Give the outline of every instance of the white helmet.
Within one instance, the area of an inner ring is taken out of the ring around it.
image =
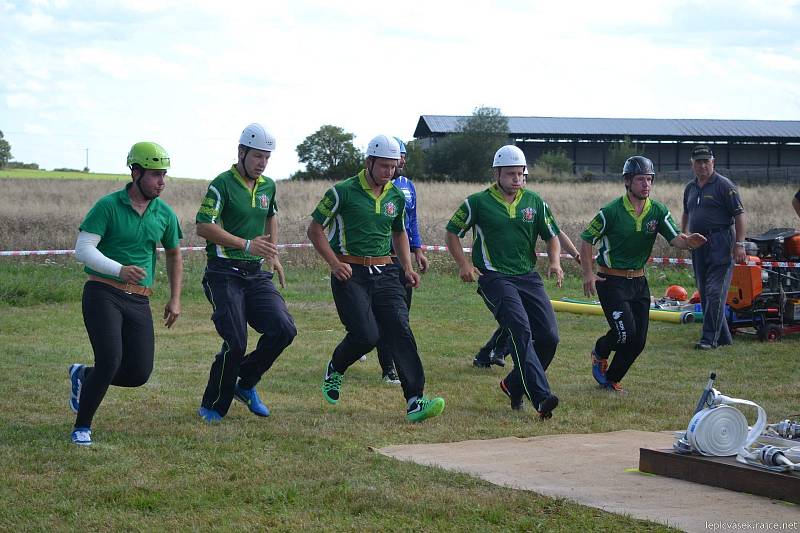
[[[270,152],[274,151],[276,144],[275,137],[259,123],[252,123],[245,128],[241,134],[239,143],[247,147]]]
[[[370,140],[367,150],[367,156],[382,158],[399,160],[401,156],[401,152],[399,144],[395,138],[384,135],[379,135]]]
[[[523,151],[515,145],[506,145],[498,149],[494,156],[493,167],[526,166],[526,160]]]

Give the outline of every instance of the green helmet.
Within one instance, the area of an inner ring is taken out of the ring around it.
[[[170,157],[164,148],[157,144],[152,142],[139,142],[132,146],[127,157],[127,166],[130,167],[134,164],[138,164],[145,169],[168,169],[170,166]]]

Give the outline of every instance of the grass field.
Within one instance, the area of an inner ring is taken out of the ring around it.
[[[156,367],[148,384],[138,389],[111,388],[96,417],[94,427],[95,447],[81,450],[67,440],[74,418],[68,407],[67,365],[74,362],[91,363],[91,353],[79,309],[84,274],[71,259],[41,260],[6,259],[0,262],[0,335],[5,391],[0,425],[1,525],[3,530],[254,530],[590,531],[654,531],[666,528],[527,492],[505,489],[467,476],[388,459],[372,451],[384,445],[633,429],[658,431],[685,428],[708,371],[716,370],[723,393],[758,401],[774,419],[796,413],[800,397],[797,358],[800,336],[769,345],[743,338],[732,347],[712,353],[691,351],[699,326],[652,323],[648,347],[626,378],[627,397],[609,396],[596,388],[589,372],[587,354],[593,339],[605,329],[602,318],[559,314],[561,344],[548,376],[562,402],[551,422],[540,423],[528,412],[512,413],[497,386],[502,371],[472,369],[471,357],[493,330],[492,319],[471,286],[461,283],[443,256],[434,254],[434,268],[415,295],[412,322],[426,369],[428,393],[445,396],[448,404],[443,416],[418,425],[405,423],[400,389],[382,384],[374,353],[347,373],[340,405],[326,405],[318,389],[324,365],[343,332],[330,297],[327,272],[297,250],[284,255],[289,277],[284,294],[300,333],[258,387],[274,414],[266,420],[251,415],[237,402],[221,425],[207,427],[195,415],[218,339],[209,318],[210,308],[199,289],[203,260],[198,255],[188,256],[182,318],[172,331],[157,325]],[[668,283],[688,283],[687,271],[651,269],[652,293],[661,294]],[[552,297],[580,296],[579,279],[572,267],[564,289],[547,286]],[[151,300],[155,318],[167,299],[162,257],[157,292]]]
[[[548,375],[562,401],[553,420],[541,424],[529,412],[512,413],[496,384],[505,373],[472,369],[471,358],[495,326],[472,286],[460,283],[448,255],[431,253],[432,269],[415,295],[411,318],[426,370],[427,392],[447,398],[444,416],[419,425],[405,423],[400,389],[382,384],[375,355],[347,371],[341,404],[331,408],[318,389],[325,364],[343,332],[331,299],[327,273],[312,251],[292,250],[282,256],[289,280],[284,294],[300,333],[258,387],[274,415],[259,420],[237,403],[220,426],[203,425],[195,414],[219,340],[209,319],[210,307],[199,286],[204,262],[200,254],[187,254],[182,317],[172,331],[156,325],[156,366],[149,383],[138,389],[111,388],[94,421],[94,447],[80,450],[68,440],[74,417],[68,408],[67,366],[74,362],[92,363],[91,352],[79,309],[84,275],[72,258],[0,258],[0,350],[5,384],[0,419],[0,499],[0,530],[314,530],[661,531],[664,527],[529,493],[501,488],[468,476],[391,460],[372,451],[384,445],[629,429],[672,430],[685,427],[709,370],[718,372],[718,388],[730,396],[752,399],[765,407],[772,421],[800,411],[799,335],[774,344],[762,344],[746,336],[733,346],[713,353],[692,351],[700,326],[651,323],[648,347],[624,381],[628,396],[613,397],[598,391],[588,369],[588,350],[606,326],[599,317],[558,314],[561,345]],[[97,198],[120,187],[122,182],[0,178],[0,249],[72,248],[81,218]],[[620,184],[533,184],[552,205],[560,225],[574,239],[598,207],[623,191]],[[441,244],[444,224],[463,197],[481,188],[473,184],[422,184],[418,184],[422,236],[429,244]],[[278,182],[282,242],[303,242],[310,211],[329,183]],[[789,187],[742,189],[753,231],[792,224]],[[207,183],[171,180],[164,196],[181,218],[187,245],[201,244],[194,234],[194,215]],[[651,293],[659,296],[670,283],[694,286],[687,268],[650,269]],[[580,281],[573,263],[565,263],[568,274],[563,290],[547,284],[552,298],[581,296]],[[678,213],[681,185],[657,184],[654,194]],[[161,258],[157,294],[151,299],[154,317],[160,316],[168,288]]]
[[[15,179],[52,179],[59,180],[63,179],[82,180],[100,180],[125,181],[130,179],[130,175],[126,174],[107,174],[95,173],[73,172],[24,169],[0,169],[0,178]]]

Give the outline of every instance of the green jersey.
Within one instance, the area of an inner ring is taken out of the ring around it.
[[[251,240],[265,234],[265,226],[267,218],[274,216],[277,211],[275,182],[267,177],[259,176],[252,190],[248,186],[246,181],[238,172],[235,164],[231,169],[217,176],[210,184],[196,216],[196,223],[211,223],[218,224],[227,232],[238,237]],[[208,258],[223,258],[239,260],[260,261],[262,257],[249,254],[238,248],[229,248],[207,241],[206,249]]]
[[[582,239],[594,245],[600,242],[600,246],[597,260],[599,264],[609,268],[635,270],[643,268],[650,256],[656,237],[659,233],[669,242],[679,235],[679,230],[668,208],[656,200],[646,199],[641,214],[637,216],[627,194],[603,206],[581,235]]]
[[[446,227],[447,231],[463,237],[469,229],[473,227],[472,263],[478,269],[496,271],[510,275],[518,275],[527,273],[534,269],[536,262],[535,248],[538,237],[548,240],[558,235],[560,231],[548,206],[537,193],[525,189],[519,190],[511,203],[507,202],[495,183],[485,190],[468,197],[453,215]]]
[[[380,195],[376,196],[366,180],[366,171],[362,170],[359,174],[336,184],[327,191],[312,213],[312,219],[328,229],[328,242],[336,254],[370,257],[386,256],[390,254],[391,240],[391,232],[404,232],[405,195],[390,181],[385,185]]]
[[[80,231],[99,235],[101,239],[96,248],[104,255],[125,266],[133,265],[142,268],[148,275],[138,283],[146,287],[153,286],[156,258],[156,249],[159,243],[166,249],[176,248],[183,237],[177,216],[168,204],[159,198],[152,199],[141,216],[131,205],[128,189],[134,184],[128,184],[125,188],[102,198],[91,208],[80,226]],[[83,269],[89,274],[124,282],[121,278],[97,272],[87,266]]]

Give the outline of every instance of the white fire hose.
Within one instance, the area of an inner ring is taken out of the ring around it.
[[[751,401],[728,397],[709,387],[701,400],[704,407],[698,410],[692,418],[685,433],[680,434],[673,448],[680,453],[689,453],[694,452],[707,456],[725,457],[735,455],[738,462],[775,471],[792,472],[800,472],[800,446],[792,446],[798,443],[790,440],[763,435],[767,426],[767,417],[763,408]],[[757,411],[757,422],[750,428],[744,415],[735,406],[753,406]]]

